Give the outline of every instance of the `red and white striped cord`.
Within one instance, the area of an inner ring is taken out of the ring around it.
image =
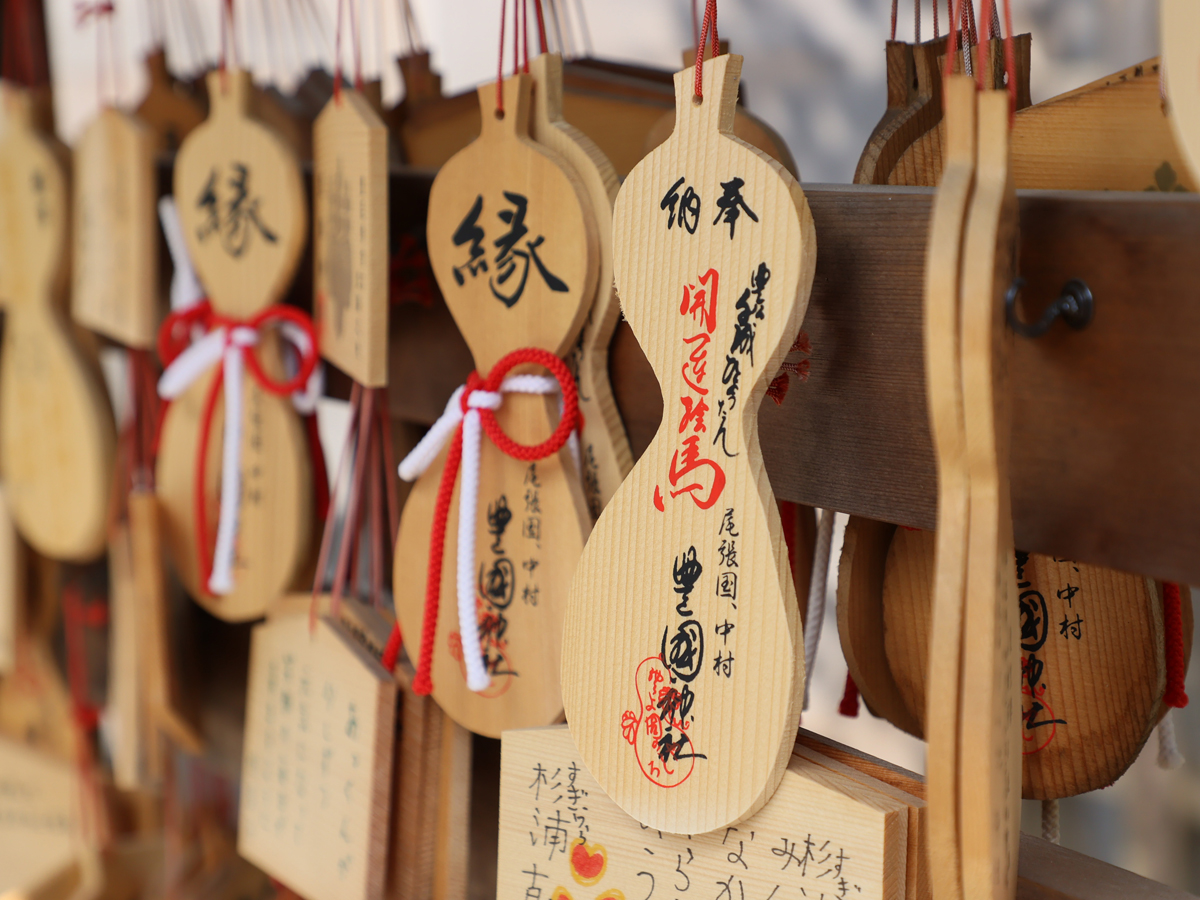
[[[476,693],[487,689],[491,682],[482,655],[467,649],[480,646],[475,586],[476,548],[475,544],[482,437],[482,419],[480,410],[496,411],[502,406],[504,393],[548,395],[560,392],[559,381],[554,377],[526,374],[506,377],[496,391],[460,386],[450,398],[441,417],[399,465],[399,476],[406,481],[413,482],[430,467],[461,425],[462,431],[461,482],[457,536],[456,590],[459,625],[468,687]],[[581,463],[578,431],[571,431],[567,444],[578,472]]]

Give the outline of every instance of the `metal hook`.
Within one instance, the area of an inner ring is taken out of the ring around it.
[[[1029,338],[1037,338],[1045,334],[1059,316],[1074,330],[1083,330],[1091,323],[1094,312],[1094,298],[1087,284],[1080,279],[1072,279],[1064,285],[1061,296],[1056,299],[1047,307],[1039,321],[1032,324],[1023,323],[1019,318],[1016,309],[1016,298],[1025,284],[1025,279],[1017,277],[1006,293],[1005,304],[1007,322],[1016,334]]]

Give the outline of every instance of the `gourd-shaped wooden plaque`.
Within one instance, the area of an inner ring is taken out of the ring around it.
[[[325,106],[314,125],[314,239],[316,316],[322,355],[365,387],[381,387],[387,384],[387,307],[388,251],[387,130],[366,97],[356,91],[343,91]]]
[[[561,355],[575,342],[594,295],[598,260],[597,237],[584,188],[561,158],[529,140],[531,78],[522,74],[504,81],[504,116],[494,113],[495,84],[479,88],[483,127],[479,138],[443,166],[431,190],[427,231],[430,261],[446,302],[484,375],[508,352],[531,346]],[[562,621],[570,580],[591,524],[576,467],[566,449],[537,462],[521,462],[506,455],[485,439],[482,445],[476,532],[477,598],[482,653],[492,684],[479,694],[467,687],[456,608],[458,488],[450,505],[432,669],[434,698],[455,721],[475,732],[495,737],[504,729],[551,724],[563,715],[559,682]],[[424,612],[426,578],[437,489],[446,456],[445,451],[414,486],[403,509],[395,558],[395,603],[410,658],[418,660]],[[552,397],[507,393],[495,419],[514,441],[529,445],[544,441],[555,427],[557,403]]]
[[[942,698],[928,708],[930,856],[935,896],[942,900],[954,900],[962,896],[961,853],[959,846],[959,751],[958,726],[961,703],[962,605],[965,587],[969,504],[963,412],[959,324],[963,232],[974,187],[976,126],[975,84],[967,75],[946,79],[946,159],[932,213],[926,259],[924,340],[928,403],[938,471],[938,533],[937,568],[934,574],[933,624],[930,681],[942,687]]]
[[[157,178],[153,132],[134,117],[107,107],[91,122],[76,145],[74,153],[74,222],[75,230],[72,302],[72,315],[77,322],[126,346],[142,349],[154,348],[159,320],[157,296],[158,288]]]
[[[278,300],[290,282],[304,244],[307,221],[304,190],[295,156],[274,133],[248,116],[250,81],[245,71],[212,72],[207,80],[213,113],[183,144],[175,166],[174,192],[191,259],[217,313],[245,320]],[[203,582],[195,532],[194,482],[203,409],[215,370],[206,373],[169,407],[163,427],[157,475],[168,549],[181,579],[191,595],[214,615],[232,622],[259,618],[295,581],[311,539],[312,493],[311,465],[301,425],[289,398],[266,392],[247,370],[243,388],[244,415],[241,454],[242,492],[232,592],[215,598]],[[212,552],[217,521],[224,400],[218,399],[209,445],[204,494],[211,534],[204,536],[205,553]],[[256,354],[266,375],[281,380],[284,370],[276,335],[264,330]]]
[[[0,476],[6,485],[8,504],[19,531],[38,552],[55,559],[88,560],[103,552],[115,447],[115,433],[107,397],[94,361],[86,359],[70,338],[65,306],[69,272],[67,249],[70,235],[68,177],[56,147],[33,129],[30,95],[5,84],[0,95],[0,198],[0,297],[6,312],[0,367]]]
[[[544,53],[531,63],[534,80],[534,106],[531,121],[531,135],[535,141],[561,156],[574,169],[586,191],[595,218],[600,249],[599,269],[594,300],[580,339],[577,374],[580,410],[584,417],[582,456],[585,493],[593,520],[597,518],[633,464],[632,453],[612,391],[608,370],[609,346],[621,313],[613,282],[612,245],[612,208],[621,183],[611,163],[593,141],[562,118],[562,55]]]
[[[1165,711],[1164,618],[1159,588],[1152,579],[1078,562],[1017,551],[1015,571],[1020,632],[1023,798],[1046,800],[1072,796],[1109,786],[1131,765]],[[926,678],[934,534],[897,528],[887,549],[882,590],[886,661],[906,704],[918,723],[914,734],[921,735],[926,713]],[[1184,587],[1183,628],[1186,649],[1190,654],[1191,596]]]
[[[1012,522],[1008,475],[1010,417],[1007,372],[1012,336],[1005,323],[1003,298],[1016,272],[1017,200],[1013,184],[1009,140],[1009,94],[1002,90],[985,90],[978,96],[975,187],[963,234],[960,333],[965,450],[969,486],[966,573],[962,626],[961,712],[959,721],[960,837],[964,898],[1003,900],[1015,896],[1021,796],[1020,669]],[[938,687],[931,678],[929,693],[934,698]]]
[[[702,102],[692,99],[693,69],[675,75],[678,116],[675,133],[630,173],[617,200],[614,223],[614,267],[624,312],[659,379],[666,406],[661,429],[599,519],[575,574],[564,636],[563,690],[568,722],[587,766],[614,801],[645,825],[678,833],[702,833],[739,821],[762,807],[780,781],[795,737],[805,670],[798,609],[777,509],[761,459],[757,429],[758,407],[798,330],[808,301],[816,254],[812,220],[800,186],[778,163],[731,135],[741,56],[721,56],[704,64]]]

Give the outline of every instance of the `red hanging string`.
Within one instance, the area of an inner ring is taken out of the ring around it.
[[[528,27],[529,13],[527,4],[527,0],[517,0],[520,4],[522,24],[523,71],[526,75],[530,72],[529,63],[529,40]]]
[[[46,52],[46,40],[42,4],[36,0],[9,0],[4,4],[2,36],[3,41],[2,64],[0,74],[4,79],[19,83],[28,88],[44,85],[49,82],[49,70]]]
[[[547,53],[548,44],[542,4],[542,0],[534,0],[534,5],[537,22],[539,41],[540,53]]]
[[[716,0],[707,0],[697,50],[695,69],[694,92],[695,103],[703,100],[702,83],[702,77],[704,54],[704,46],[711,29],[711,38],[712,58],[720,54],[717,27],[717,11]]]
[[[891,19],[890,40],[894,42],[896,39],[898,16],[898,0],[892,0],[891,15]]]
[[[501,10],[497,74],[496,91],[496,118],[503,118],[504,113],[503,96],[503,62],[506,16],[506,0],[501,0]]]
[[[112,0],[102,0],[102,2],[86,3],[80,2],[75,4],[76,18],[76,27],[81,28],[91,19],[95,20],[96,52],[96,85],[98,105],[102,107],[114,105],[118,95],[116,80],[116,59],[112,20],[115,8]],[[111,91],[110,101],[106,103],[104,93],[104,57],[102,27],[107,31],[109,48],[108,52],[109,84]]]
[[[1186,665],[1183,629],[1182,624],[1182,604],[1179,586],[1174,583],[1163,583],[1163,593],[1164,642],[1165,648],[1166,688],[1163,701],[1166,706],[1176,708],[1186,707],[1189,701],[1185,688]]]
[[[938,0],[933,0],[932,6],[933,22],[933,37],[935,41],[940,38],[939,13],[939,5]]]
[[[1015,114],[1016,102],[1016,88],[1015,55],[1012,40],[1011,15],[1011,0],[1004,0],[1005,10],[1006,33],[1004,37],[1004,56],[1006,88],[1009,94],[1010,114],[1010,125]],[[983,91],[985,85],[985,73],[989,69],[990,41],[980,43],[979,68],[976,76],[978,88]],[[985,19],[989,24],[989,32],[992,32],[992,23],[998,19],[996,12],[996,0],[984,0],[984,6],[981,11]]]

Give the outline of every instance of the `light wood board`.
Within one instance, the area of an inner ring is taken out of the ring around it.
[[[75,897],[82,884],[84,868],[95,868],[96,859],[82,838],[80,814],[80,787],[77,770],[70,763],[45,756],[14,741],[0,738],[0,895],[10,896],[9,892],[28,898]]]
[[[1165,686],[1161,593],[1151,579],[1073,561],[1017,551],[1015,571],[1021,651],[1022,794],[1025,799],[1058,799],[1109,786],[1132,764],[1164,712],[1161,702]],[[925,713],[931,585],[935,538],[931,532],[897,529],[886,552],[886,571],[882,588],[887,665],[922,732]],[[1190,591],[1184,588],[1185,630],[1190,619]]]
[[[583,185],[559,157],[529,139],[531,78],[521,74],[504,82],[504,118],[495,116],[495,84],[478,90],[485,126],[480,137],[443,166],[431,190],[427,231],[430,260],[442,292],[480,371],[485,375],[505,353],[530,346],[562,355],[575,341],[594,297],[599,257],[595,223]],[[578,473],[567,449],[534,463],[509,458],[484,437],[481,450],[476,550],[481,651],[492,678],[490,687],[478,694],[467,688],[456,604],[458,486],[450,506],[432,670],[434,699],[456,721],[472,731],[494,737],[507,728],[549,724],[562,719],[560,674],[562,620],[570,579],[592,522]],[[431,529],[446,451],[414,485],[402,512],[394,569],[395,603],[410,660],[420,659]],[[495,418],[509,437],[528,446],[546,440],[557,423],[555,399],[510,393]]]
[[[4,491],[0,488],[0,677],[9,674],[15,666],[17,637],[23,624],[24,608],[27,601],[26,554],[17,533],[9,511]]]
[[[1014,896],[1020,831],[1021,736],[1019,652],[1011,509],[1008,481],[1008,451],[1011,425],[1007,373],[1012,335],[1005,322],[1003,298],[1016,272],[1017,206],[1011,171],[1009,140],[1009,96],[1004,90],[980,92],[977,111],[976,182],[963,239],[961,287],[960,345],[966,459],[969,485],[966,582],[963,597],[961,692],[958,763],[963,895],[974,900],[1010,900]],[[941,685],[930,673],[929,708],[941,701]],[[932,757],[935,767],[944,762]]]
[[[31,96],[5,82],[0,91],[0,115],[5,122],[0,141],[0,225],[0,299],[6,311],[0,366],[0,476],[6,484],[8,504],[19,531],[38,552],[56,559],[91,560],[103,551],[115,453],[115,430],[97,366],[72,341],[65,315],[66,291],[69,280],[70,213],[68,176],[60,147],[33,128]]]
[[[613,900],[683,896],[694,889],[706,896],[740,898],[824,897],[901,898],[905,896],[908,806],[824,764],[792,756],[778,790],[767,804],[744,823],[703,834],[672,834],[640,825],[609,799],[584,765],[565,726],[507,732],[502,739],[500,841],[497,897],[539,896],[553,900]]]
[[[86,128],[74,147],[73,221],[75,230],[72,295],[72,316],[80,324],[126,346],[142,349],[155,348],[160,317],[158,262],[157,174],[153,132],[136,118],[111,107],[103,109]]]
[[[396,688],[393,678],[333,621],[322,617],[311,634],[306,615],[275,617],[255,628],[251,646],[238,843],[238,853],[305,897],[322,900],[382,898],[386,869],[388,810],[391,786]]]
[[[321,355],[365,387],[381,387],[387,384],[388,282],[389,275],[387,129],[365,96],[356,91],[344,90],[325,105],[314,126],[314,305]]]
[[[273,132],[249,117],[250,80],[246,71],[210,72],[208,83],[213,112],[207,121],[188,136],[176,161],[174,190],[189,252],[217,313],[244,319],[278,301],[292,278],[307,237],[306,199],[295,156]],[[176,570],[189,593],[211,613],[230,622],[257,618],[290,587],[304,565],[312,536],[312,475],[306,439],[290,399],[262,390],[247,368],[243,389],[242,492],[232,592],[215,598],[202,582],[195,530],[195,472],[203,408],[214,372],[206,373],[169,407],[163,424],[156,482],[164,516],[166,544]],[[210,555],[217,525],[224,401],[219,398],[210,435],[205,492],[210,533],[203,538]],[[255,352],[266,374],[281,379],[283,369],[277,335],[264,333]]]
[[[661,384],[666,409],[658,434],[602,514],[576,571],[564,635],[563,689],[568,721],[585,763],[617,804],[646,825],[679,834],[708,831],[742,820],[767,802],[787,764],[799,714],[805,668],[797,605],[776,505],[761,461],[757,433],[758,405],[797,333],[811,286],[817,246],[801,187],[778,163],[731,135],[741,57],[723,55],[705,63],[703,103],[692,102],[692,69],[675,75],[679,119],[675,133],[632,171],[618,196],[614,220],[614,267],[624,312]]]
[[[613,280],[612,239],[612,208],[621,183],[611,163],[594,142],[562,117],[562,58],[560,54],[542,54],[531,63],[534,87],[530,132],[532,139],[556,153],[573,169],[586,192],[596,225],[599,254],[595,297],[582,331],[575,361],[581,414],[585,417],[581,442],[584,488],[592,518],[596,519],[630,469],[634,461],[608,378],[609,344],[621,314]]]
[[[934,591],[931,667],[928,683],[940,686],[937,704],[930,704],[928,725],[930,856],[935,900],[959,900],[963,895],[959,832],[959,712],[961,704],[962,603],[965,586],[969,504],[962,402],[959,332],[959,280],[961,275],[963,234],[975,181],[975,84],[968,76],[954,76],[943,85],[946,93],[947,150],[946,163],[935,200],[926,255],[924,337],[928,407],[937,463],[939,536]]]
[[[1166,69],[1164,80],[1166,91],[1168,117],[1179,149],[1188,167],[1191,183],[1200,182],[1200,73],[1200,44],[1195,37],[1200,31],[1200,10],[1186,0],[1162,0],[1159,6],[1159,18],[1163,64]]]

